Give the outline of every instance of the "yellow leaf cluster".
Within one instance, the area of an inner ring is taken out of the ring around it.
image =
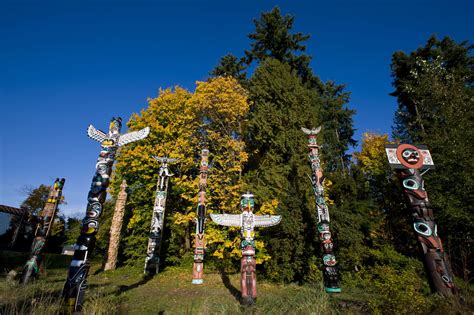
[[[382,175],[385,171],[387,163],[386,161],[385,144],[389,144],[388,136],[387,134],[381,135],[367,132],[363,134],[363,135],[361,152],[354,153],[354,155],[360,165],[363,172],[369,175],[374,176]]]
[[[152,155],[179,158],[179,162],[168,165],[170,171],[176,174],[170,181],[167,200],[166,211],[171,219],[172,230],[194,227],[195,223],[199,177],[200,152],[205,146],[210,150],[209,159],[210,164],[206,200],[207,213],[239,213],[239,201],[242,190],[241,174],[248,157],[241,137],[244,119],[249,110],[249,103],[246,92],[235,79],[228,77],[219,77],[206,82],[198,82],[194,93],[179,87],[159,91],[158,97],[148,99],[148,107],[137,114],[133,114],[127,125],[131,131],[150,126],[150,135],[143,140],[135,142],[122,148],[118,154],[116,168],[113,178],[112,193],[116,195],[121,179],[125,178],[130,187],[139,186],[130,196],[128,203],[134,207],[134,212],[127,226],[129,237],[142,233],[141,238],[147,235],[151,217],[151,210],[154,200],[160,165],[151,157]],[[222,229],[208,220],[206,227],[206,242],[210,245],[215,244],[212,256],[238,255],[235,251],[239,243],[239,229]],[[183,248],[185,243],[183,239],[171,237],[182,242],[178,246]],[[194,236],[191,232],[189,236],[194,240]]]
[[[272,200],[265,202],[263,202],[263,203],[258,211],[256,211],[256,214],[263,215],[272,215],[276,214],[276,210],[278,207],[279,203],[278,199],[272,199]]]

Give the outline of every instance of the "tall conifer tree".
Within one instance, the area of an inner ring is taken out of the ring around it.
[[[473,252],[471,248],[474,225],[474,175],[474,152],[472,144],[474,137],[474,87],[474,58],[472,54],[473,46],[465,42],[457,43],[449,37],[440,40],[432,35],[425,45],[408,55],[402,52],[395,52],[392,58],[392,73],[395,89],[392,95],[397,97],[398,107],[395,120],[394,135],[404,142],[421,143],[428,145],[437,169],[427,174],[425,178],[431,202],[435,210],[440,236],[447,241],[445,245],[447,251],[453,260],[453,268],[456,274],[468,280],[472,267]]]
[[[303,276],[307,255],[313,252],[307,248],[313,242],[308,236],[314,227],[311,223],[312,218],[310,214],[314,212],[311,201],[311,186],[304,182],[306,175],[310,171],[307,165],[305,140],[300,131],[301,126],[315,126],[318,122],[317,115],[320,107],[314,106],[318,99],[316,94],[304,86],[297,74],[289,65],[268,57],[257,69],[250,83],[250,91],[252,106],[248,124],[250,158],[246,183],[258,200],[264,202],[276,198],[279,203],[277,213],[283,217],[280,225],[267,233],[268,250],[273,259],[266,265],[267,274],[273,279],[285,281],[299,280]]]

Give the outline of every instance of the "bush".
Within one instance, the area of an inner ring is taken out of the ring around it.
[[[364,279],[365,285],[367,289],[377,295],[369,300],[369,304],[375,314],[389,313],[398,314],[419,314],[426,313],[430,304],[428,299],[423,296],[422,292],[424,282],[417,273],[415,268],[407,268],[402,270],[398,270],[390,266],[384,265],[371,268],[365,272]]]

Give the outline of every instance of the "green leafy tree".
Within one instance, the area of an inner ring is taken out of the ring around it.
[[[67,245],[71,245],[75,244],[76,241],[80,234],[81,224],[81,220],[77,218],[72,217],[68,217],[66,221],[65,230],[65,240],[64,244]]]
[[[218,77],[205,82],[198,82],[195,93],[191,93],[181,88],[162,90],[157,98],[149,100],[149,107],[138,115],[133,115],[128,124],[130,129],[139,129],[149,125],[151,129],[150,135],[142,141],[123,148],[117,159],[116,171],[113,181],[113,194],[117,192],[121,181],[124,177],[131,187],[140,185],[128,199],[127,204],[131,211],[124,237],[124,254],[129,263],[143,263],[150,226],[153,204],[160,165],[150,157],[153,155],[180,158],[178,163],[169,165],[170,170],[177,175],[171,178],[168,193],[162,251],[163,256],[168,264],[179,264],[182,256],[191,253],[196,211],[199,175],[200,150],[205,147],[209,148],[211,164],[209,175],[206,202],[208,212],[225,212],[230,213],[238,211],[239,198],[241,193],[241,177],[243,166],[247,159],[242,134],[243,117],[248,113],[247,93],[233,77]],[[208,259],[216,261],[225,257],[236,257],[241,253],[238,249],[238,229],[228,229],[224,230],[209,222],[206,227],[207,255]]]
[[[23,190],[27,197],[20,206],[20,208],[25,209],[27,213],[23,218],[22,225],[15,247],[28,251],[35,233],[39,217],[47,201],[50,188],[50,186],[42,184],[36,188],[32,187],[24,187]],[[59,208],[54,222],[58,224],[58,227],[54,226],[51,235],[54,239],[50,246],[48,244],[48,251],[55,251],[59,250],[55,246],[61,242],[61,235],[63,232],[62,223],[59,217]],[[10,224],[10,230],[14,231],[22,218],[14,216]],[[65,204],[65,199],[63,195],[59,204]]]
[[[362,141],[361,152],[354,152],[355,160],[357,166],[364,176],[358,184],[367,187],[368,191],[368,195],[374,205],[374,209],[372,211],[370,239],[369,245],[374,249],[387,245],[393,246],[400,253],[415,257],[419,254],[418,244],[412,226],[412,216],[406,206],[401,186],[395,172],[389,166],[384,147],[387,144],[391,143],[388,139],[388,135],[381,135],[373,133],[364,133]]]

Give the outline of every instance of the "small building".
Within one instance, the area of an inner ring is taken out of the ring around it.
[[[64,245],[61,253],[62,255],[73,256],[74,254],[74,250],[75,252],[74,247],[76,245]]]

